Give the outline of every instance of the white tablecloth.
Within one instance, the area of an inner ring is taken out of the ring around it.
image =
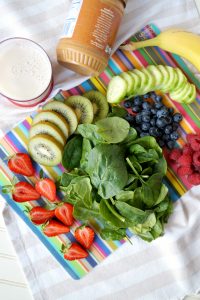
[[[180,299],[189,293],[197,292],[200,287],[200,238],[199,234],[200,222],[199,214],[200,206],[199,199],[200,187],[195,187],[177,202],[174,213],[167,226],[165,236],[157,240],[151,244],[147,244],[133,237],[133,246],[126,244],[108,258],[88,275],[80,281],[75,281],[69,277],[34,235],[30,231],[27,227],[7,206],[4,210],[4,216],[10,236],[16,250],[29,283],[33,295],[36,300],[77,299],[145,299],[150,300],[159,299]],[[55,46],[59,38],[66,14],[69,1],[55,0],[0,0],[0,40],[13,36],[21,36],[30,38],[41,44],[47,51],[53,62],[55,85],[54,92],[60,88],[66,89],[81,82],[84,78],[62,68],[56,63],[55,52]],[[162,30],[172,25],[181,27],[200,34],[200,21],[194,0],[145,0],[141,1],[129,0],[124,19],[118,37],[116,46],[126,39],[133,33],[148,23],[154,22]],[[21,121],[33,109],[23,109],[12,106],[9,102],[1,99],[0,110],[1,130],[5,132],[17,122]]]

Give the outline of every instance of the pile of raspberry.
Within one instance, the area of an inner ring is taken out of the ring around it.
[[[176,162],[177,166],[178,166],[177,170],[177,174],[182,177],[183,176],[185,176],[190,184],[195,185],[199,185],[200,183],[200,133],[198,134],[188,134],[187,137],[187,143],[184,145],[182,149],[177,148],[172,150],[169,155],[169,159],[175,162]]]

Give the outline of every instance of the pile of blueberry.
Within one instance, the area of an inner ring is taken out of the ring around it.
[[[170,150],[175,147],[176,141],[179,137],[177,131],[179,124],[183,117],[180,113],[174,113],[174,109],[172,107],[168,108],[162,102],[162,96],[158,95],[154,92],[150,92],[142,96],[137,96],[132,99],[124,101],[124,107],[132,110],[132,113],[128,113],[124,118],[129,122],[131,126],[135,128],[140,136],[141,137],[150,135],[156,138],[161,147],[167,146]],[[154,101],[149,101],[148,99],[152,99]]]

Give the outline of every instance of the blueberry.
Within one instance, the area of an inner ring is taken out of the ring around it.
[[[135,96],[133,102],[135,106],[141,106],[143,102],[143,101],[140,96],[136,96],[136,98]]]
[[[150,122],[150,118],[151,119],[149,115],[144,114],[143,116],[142,114],[142,121],[144,122],[148,122],[146,123]]]
[[[162,137],[163,141],[170,141],[170,135],[168,134],[164,134]]]
[[[140,137],[149,136],[149,133],[145,132],[141,132],[140,135]]]
[[[158,118],[156,121],[156,125],[158,128],[162,128],[166,126],[167,124],[167,123],[164,117],[160,117],[162,118]]]
[[[150,123],[147,123],[145,122],[141,124],[141,127],[142,131],[148,131],[150,127]]]
[[[168,109],[165,107],[163,107],[157,111],[156,116],[159,118],[163,116],[167,116],[168,114]]]
[[[137,113],[138,112],[140,111],[140,106],[136,105],[132,107],[132,111]]]
[[[161,109],[163,106],[163,104],[159,102],[155,103],[154,107],[157,109]]]
[[[135,121],[135,117],[133,115],[129,114],[128,113],[125,117],[125,118],[128,122],[133,123]]]
[[[132,107],[133,103],[133,102],[129,100],[125,100],[127,101],[124,101],[124,106],[125,108],[129,108]]]
[[[170,135],[170,139],[173,140],[177,140],[179,137],[178,133],[175,131],[173,131]]]
[[[161,139],[157,141],[159,142],[158,143],[160,147],[164,147],[165,146],[165,142]]]
[[[150,99],[151,97],[154,101],[156,96],[157,96],[155,92],[151,91],[153,92],[150,92]]]
[[[145,110],[150,110],[151,108],[151,107],[150,103],[146,102],[143,102],[142,104],[142,108]]]
[[[168,140],[167,145],[169,149],[173,149],[175,146],[175,141],[171,141],[173,140],[169,141]]]
[[[174,109],[175,108],[172,107],[168,108],[169,115],[170,113],[171,115],[174,113]]]
[[[135,129],[138,133],[141,133],[142,131],[140,127],[136,126]]]
[[[164,129],[165,134],[170,134],[173,130],[172,126],[171,125],[167,125]]]
[[[171,116],[167,116],[166,115],[165,120],[167,124],[171,124],[172,122],[172,117]]]
[[[146,99],[150,98],[150,93],[145,93],[147,94],[143,95],[143,99]]]
[[[162,101],[162,96],[158,95],[155,96],[155,100],[157,103],[161,103]]]
[[[151,113],[154,115],[156,115],[158,110],[155,108],[151,108]]]
[[[141,112],[142,115],[146,115],[150,116],[151,115],[151,111],[149,110],[144,110],[144,108]]]
[[[174,131],[178,129],[179,125],[178,123],[174,122],[173,121],[172,127]]]
[[[155,127],[151,127],[149,130],[149,134],[152,136],[157,137],[161,135],[161,133],[159,129]]]
[[[173,116],[173,121],[179,123],[183,118],[183,116],[179,113],[175,113]]]
[[[154,117],[150,120],[150,124],[154,127],[156,124],[156,118]]]
[[[142,122],[142,114],[140,113],[138,113],[135,118],[135,122],[138,124],[141,124]]]

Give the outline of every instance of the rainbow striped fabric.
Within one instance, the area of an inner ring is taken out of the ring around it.
[[[78,86],[67,91],[62,91],[54,97],[59,100],[70,95],[81,94],[92,89],[98,90],[105,94],[107,84],[112,76],[126,70],[134,68],[140,68],[149,64],[166,64],[174,67],[179,66],[184,72],[190,81],[196,85],[198,92],[197,101],[190,105],[183,105],[171,101],[169,97],[165,95],[164,100],[165,104],[174,107],[175,111],[180,111],[185,118],[182,122],[182,126],[179,130],[181,137],[178,141],[180,148],[185,142],[185,137],[188,132],[196,132],[200,126],[200,84],[188,68],[180,57],[165,52],[156,47],[152,47],[128,53],[117,50],[110,60],[107,69],[97,78],[92,78]],[[38,237],[41,241],[64,268],[74,279],[80,279],[90,271],[104,259],[124,243],[127,242],[124,240],[107,242],[101,239],[98,233],[98,226],[94,224],[96,235],[94,243],[89,252],[88,258],[81,260],[69,262],[64,259],[60,251],[62,243],[66,244],[75,240],[73,233],[79,222],[75,222],[69,234],[51,238],[44,237],[40,226],[34,226],[29,219],[25,211],[27,206],[31,208],[38,205],[44,206],[48,202],[44,199],[20,204],[13,201],[10,195],[2,195],[8,203]],[[2,186],[10,183],[13,174],[8,170],[6,157],[17,152],[27,152],[27,145],[30,126],[33,118],[36,112],[28,117],[21,123],[5,135],[0,144],[0,183]],[[168,187],[171,198],[174,202],[191,187],[183,178],[177,177],[175,165],[169,163],[165,183]],[[147,25],[131,39],[136,40],[142,40],[151,38],[157,35],[160,31],[153,25]],[[53,168],[43,167],[44,175],[56,179],[61,175],[64,170],[61,164]],[[17,175],[18,180],[28,181],[34,184],[39,176],[41,166],[35,163],[36,176],[29,178]],[[62,198],[61,192],[58,196]],[[131,236],[130,231],[127,235]]]

